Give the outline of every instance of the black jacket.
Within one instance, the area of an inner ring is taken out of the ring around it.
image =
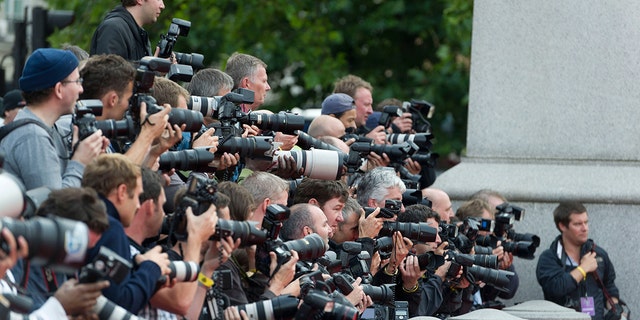
[[[536,271],[537,279],[542,288],[545,299],[563,306],[572,307],[579,311],[580,307],[580,297],[589,296],[594,297],[596,315],[591,318],[595,320],[602,319],[606,303],[606,299],[603,292],[593,274],[589,273],[586,280],[579,283],[568,273],[576,267],[567,264],[568,258],[564,250],[558,253],[558,245],[562,236],[558,236],[552,243],[549,249],[545,250],[539,258]],[[581,252],[581,257],[593,248],[595,249],[598,266],[596,271],[609,293],[613,297],[619,297],[619,292],[614,282],[615,278],[615,270],[605,250],[596,246],[590,238],[582,247]]]
[[[145,30],[138,26],[133,17],[123,6],[118,6],[108,14],[95,31],[91,41],[90,55],[101,54],[107,54],[111,53],[119,55],[130,61],[135,61],[139,60],[143,57],[152,55],[148,34]]]

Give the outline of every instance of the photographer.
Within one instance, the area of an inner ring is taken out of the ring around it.
[[[130,226],[124,229],[130,240],[132,258],[141,253],[145,253],[148,249],[142,245],[146,239],[157,237],[165,217],[163,205],[166,200],[164,192],[162,188],[163,184],[162,177],[148,168],[142,168],[143,193],[140,194],[140,208],[136,214]],[[188,236],[186,240],[173,247],[178,250],[170,255],[175,258],[171,260],[200,262],[200,252],[203,245],[214,234],[217,221],[216,207],[211,205],[211,208],[201,215],[196,216],[191,212],[191,208],[187,208],[187,230]],[[186,314],[194,300],[197,288],[197,282],[180,282],[169,288],[162,288],[155,293],[150,300],[148,306],[138,315],[145,318],[158,318],[160,313],[167,311],[181,316]]]
[[[519,286],[519,279],[513,265],[513,254],[505,251],[499,240],[491,254],[497,256],[500,269],[510,271],[515,273],[510,282],[507,291],[495,291],[491,285],[481,286],[480,293],[474,297],[476,305],[481,305],[485,302],[492,301],[497,297],[504,299],[511,299],[515,294]],[[495,220],[494,209],[490,207],[488,203],[480,199],[473,199],[462,204],[456,212],[456,216],[461,222],[469,217],[478,219]],[[491,233],[487,231],[478,231],[478,234],[485,236]]]
[[[227,59],[225,71],[233,80],[234,84],[233,89],[244,88],[254,91],[254,103],[249,105],[242,104],[242,112],[256,111],[265,102],[266,96],[271,89],[268,82],[267,70],[267,64],[258,58],[247,54],[235,52]]]
[[[289,184],[281,178],[271,173],[259,171],[255,171],[239,183],[252,195],[255,206],[255,209],[248,219],[261,225],[267,209],[270,204],[274,204],[287,205],[289,194]]]
[[[443,291],[443,285],[452,262],[446,261],[434,270],[428,270],[423,276],[420,281],[421,300],[416,314],[420,316],[430,316],[434,315],[444,300]],[[398,221],[405,222],[412,222],[414,223],[425,222],[430,226],[438,229],[440,221],[439,215],[425,205],[417,204],[406,207],[406,211],[398,215]],[[435,242],[421,243],[414,244],[412,251],[418,256],[430,252],[443,257],[444,251],[448,244],[447,242],[442,242],[440,236],[438,235]]]
[[[426,188],[422,189],[422,193],[423,197],[431,201],[432,205],[432,209],[440,215],[440,220],[448,224],[451,223],[451,219],[455,217],[455,213],[452,208],[452,204],[450,199],[448,195],[443,191],[439,189],[433,188]]]
[[[123,227],[129,227],[140,205],[139,198],[143,188],[140,168],[135,165],[124,155],[116,154],[107,154],[100,156],[94,161],[88,165],[83,178],[83,186],[95,189],[103,200],[106,205],[109,218],[109,227],[93,250],[88,251],[86,261],[92,261],[101,246],[106,246],[125,259],[130,259],[131,254],[129,241]],[[144,253],[136,255],[134,262],[136,267],[119,285],[111,281],[110,287],[103,291],[105,297],[136,315],[148,302],[155,293],[158,279],[163,275],[168,275],[170,271],[168,267],[169,261],[167,254],[163,253],[159,245]]]
[[[340,138],[345,135],[345,128],[343,123],[338,119],[334,117],[327,115],[320,115],[311,122],[307,131],[309,135],[315,138],[319,138],[325,136],[329,136],[337,138]]]
[[[373,88],[370,83],[355,75],[349,75],[337,80],[334,86],[333,93],[343,93],[352,97],[356,106],[356,117],[355,122],[357,129],[357,133],[363,135],[373,140],[375,144],[386,144],[386,132],[384,126],[378,126],[372,129],[366,127],[366,123],[368,118],[373,112],[372,106],[373,104],[372,94]]]
[[[4,169],[18,178],[28,191],[43,186],[52,189],[79,186],[85,166],[106,148],[108,141],[99,130],[78,143],[77,130],[74,126],[73,140],[70,145],[67,137],[63,137],[55,123],[61,116],[73,113],[74,104],[83,91],[81,78],[78,71],[78,60],[71,52],[62,50],[48,48],[35,50],[27,61],[20,79],[20,84],[27,106],[20,110],[14,121],[15,130],[9,132],[0,143],[0,152],[6,155]],[[3,126],[4,131],[11,126]]]
[[[122,5],[115,8],[107,15],[94,32],[91,42],[90,55],[114,53],[130,61],[135,61],[139,60],[143,57],[153,55],[148,35],[143,26],[156,22],[160,13],[164,8],[163,1],[159,0],[139,1],[141,0],[122,0]]]
[[[350,96],[344,93],[335,93],[328,96],[322,103],[321,115],[328,115],[341,121],[345,128],[351,128],[356,129],[356,108],[354,99]]]
[[[413,242],[397,231],[393,233],[394,244],[389,262],[381,265],[382,272],[377,272],[373,279],[373,284],[396,283],[396,301],[409,301],[409,316],[415,316],[420,301],[419,280],[423,273],[419,267],[417,257],[408,255],[409,251],[413,246]],[[397,200],[402,201],[402,195],[406,189],[404,184],[391,168],[381,167],[367,172],[362,178],[357,187],[356,197],[361,206],[385,208],[385,200]],[[400,214],[405,211],[403,204],[399,210]],[[391,220],[396,220],[398,216],[394,216]],[[401,277],[396,277],[400,270]],[[373,265],[371,269],[377,268]]]
[[[126,59],[114,54],[98,55],[90,57],[80,71],[83,82],[84,92],[80,95],[80,99],[99,99],[103,104],[102,115],[96,115],[96,121],[111,120],[122,120],[130,106],[130,100],[133,94],[133,88],[136,75],[136,70]],[[113,153],[123,153],[135,163],[141,165],[152,166],[155,162],[157,156],[149,158],[149,151],[155,140],[160,138],[167,129],[170,134],[176,135],[180,133],[180,127],[168,125],[168,115],[171,108],[166,108],[148,117],[149,121],[152,125],[146,123],[140,126],[140,131],[133,142],[125,152],[125,146],[114,138],[109,145],[108,152]],[[146,119],[146,103],[141,109],[140,119]],[[129,128],[131,132],[135,128]]]
[[[326,245],[333,234],[329,225],[326,217],[322,211],[316,206],[310,204],[300,203],[291,207],[291,213],[289,218],[283,224],[280,234],[282,240],[287,241],[301,239],[310,234],[315,233],[321,236]],[[371,300],[367,298],[359,284],[362,279],[356,279],[356,282],[352,283],[354,290],[345,297],[355,306],[362,310],[370,305]]]
[[[342,214],[342,210],[349,195],[346,185],[341,181],[322,180],[309,178],[304,178],[297,188],[293,200],[293,204],[304,203],[308,203],[320,207],[326,216],[333,233],[337,232],[338,223],[344,221]]]
[[[619,291],[615,283],[615,271],[612,263],[606,251],[589,238],[589,219],[586,207],[579,202],[561,202],[553,212],[555,227],[560,231],[560,235],[553,241],[549,249],[545,250],[539,258],[536,270],[536,275],[538,282],[541,286],[546,300],[590,314],[593,319],[620,319],[620,317],[607,318],[606,314],[612,312],[621,314],[625,320],[628,315],[628,307],[623,314],[623,309]]]

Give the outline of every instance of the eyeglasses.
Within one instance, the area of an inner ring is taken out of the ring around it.
[[[60,82],[64,84],[69,83],[76,83],[80,85],[83,83],[83,78],[79,78],[76,80],[65,80]]]

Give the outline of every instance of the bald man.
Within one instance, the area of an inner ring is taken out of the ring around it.
[[[439,189],[433,188],[426,188],[422,190],[423,197],[429,199],[432,203],[432,209],[438,213],[442,221],[446,222],[448,225],[451,221],[451,218],[455,216],[455,214],[452,208],[452,204],[448,195],[443,191]]]
[[[313,120],[310,125],[308,130],[308,134],[315,138],[318,138],[324,136],[330,136],[338,138],[344,136],[345,132],[345,128],[343,123],[338,119],[334,117],[327,115],[321,115]]]

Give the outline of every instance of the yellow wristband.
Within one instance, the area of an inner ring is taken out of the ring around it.
[[[389,276],[393,276],[397,275],[398,271],[398,268],[395,268],[395,271],[393,273],[389,273],[387,270],[387,266],[386,265],[383,269],[383,272]]]
[[[214,281],[213,280],[202,273],[199,273],[198,276],[198,280],[200,284],[207,288],[210,288],[214,285]]]
[[[579,266],[575,268],[583,275],[583,281],[586,280],[587,274],[583,268]]]
[[[403,286],[402,288],[404,292],[409,293],[413,293],[417,291],[418,291],[419,287],[419,283],[416,283],[416,285],[410,289],[405,289]]]

